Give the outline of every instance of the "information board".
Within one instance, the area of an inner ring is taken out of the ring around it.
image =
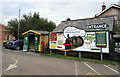
[[[38,43],[39,38],[38,40],[38,36],[39,35],[35,34],[35,51],[38,52],[38,48],[39,42]]]
[[[29,39],[29,35],[24,35],[24,42],[23,51],[27,51],[28,49],[29,41],[28,37]]]
[[[107,39],[106,35],[106,31],[98,31],[100,32],[96,32],[96,47],[106,47],[107,45],[107,41],[106,37]]]

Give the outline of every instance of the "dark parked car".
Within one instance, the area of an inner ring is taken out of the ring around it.
[[[22,40],[18,40],[11,42],[11,44],[9,48],[11,49],[15,49],[18,50],[23,49],[24,41]]]
[[[3,43],[3,47],[8,48],[9,48],[12,43],[13,42],[15,42],[11,40]]]
[[[8,42],[3,42],[3,47],[5,47],[7,43]]]

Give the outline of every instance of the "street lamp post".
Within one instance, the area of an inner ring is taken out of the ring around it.
[[[20,8],[19,10],[19,15],[18,26],[18,41],[19,39],[19,34],[20,22]]]

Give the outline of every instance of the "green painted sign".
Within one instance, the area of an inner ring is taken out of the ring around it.
[[[35,34],[35,51],[38,52],[38,48],[39,42],[38,36],[39,35]]]
[[[29,42],[29,38],[28,40],[29,36],[30,35],[24,35],[24,42],[23,51],[27,51],[28,50]]]
[[[106,47],[107,45],[107,41],[106,37],[107,39],[106,35],[106,31],[98,31],[100,32],[96,32],[96,46],[99,47]]]

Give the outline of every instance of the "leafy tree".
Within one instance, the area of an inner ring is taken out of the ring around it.
[[[52,31],[56,26],[56,24],[54,22],[50,21],[46,20],[48,19],[42,18],[40,17],[39,12],[37,13],[34,12],[33,16],[30,12],[29,14],[24,14],[23,17],[20,21],[20,26],[19,30],[20,34],[20,38],[22,38],[22,35],[21,34],[26,31],[30,30],[34,30],[49,31],[49,32]],[[8,23],[8,27],[9,27],[7,31],[7,33],[12,34],[17,38],[18,34],[18,21],[16,17],[15,19],[11,19]]]

